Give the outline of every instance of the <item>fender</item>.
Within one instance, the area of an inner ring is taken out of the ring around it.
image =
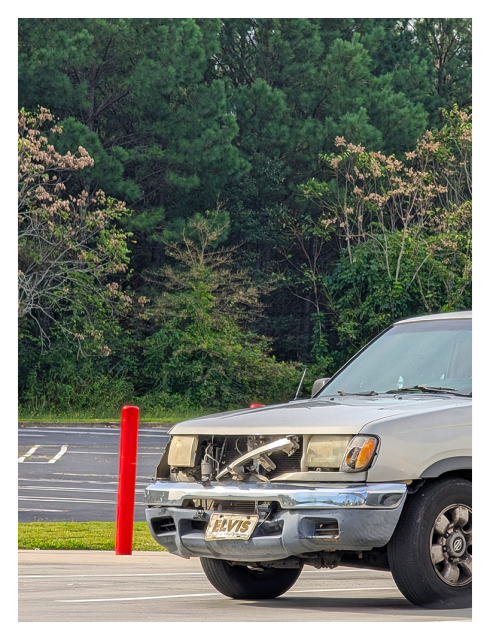
[[[464,469],[472,469],[472,456],[457,456],[455,457],[447,458],[439,461],[431,465],[421,474],[421,478],[432,478],[437,477],[447,472]]]

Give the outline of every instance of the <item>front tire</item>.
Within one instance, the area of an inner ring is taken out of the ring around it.
[[[224,560],[211,558],[200,558],[205,575],[213,586],[225,596],[235,599],[270,599],[280,596],[291,588],[300,576],[302,568],[292,569],[284,569],[268,568],[261,570],[249,568],[245,566],[233,565]]]
[[[408,498],[394,534],[388,545],[388,561],[396,584],[405,597],[416,606],[437,609],[462,608],[471,607],[472,587],[472,517],[471,513],[472,499],[471,482],[461,478],[447,478],[426,485]]]

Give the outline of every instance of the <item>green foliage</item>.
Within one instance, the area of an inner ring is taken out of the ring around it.
[[[471,104],[471,19],[334,19],[234,18],[214,19],[21,19],[19,23],[19,104],[28,111],[48,107],[63,131],[44,132],[61,157],[82,148],[94,162],[71,172],[63,195],[93,200],[101,188],[113,198],[92,208],[110,212],[113,231],[126,239],[118,254],[128,271],[101,276],[99,291],[108,294],[107,283],[119,284],[108,305],[76,278],[67,297],[58,296],[51,319],[31,317],[20,326],[20,403],[31,411],[119,411],[118,402],[131,400],[152,413],[172,408],[245,406],[250,400],[279,400],[294,395],[304,364],[309,366],[304,389],[316,378],[331,372],[380,327],[401,314],[471,305],[471,181],[470,121],[460,116]],[[192,265],[181,261],[185,241],[199,245],[199,231],[211,223],[220,231],[204,253],[233,256],[233,264]],[[421,177],[409,190],[418,200],[416,220],[408,220],[407,198],[384,200],[397,174],[397,161]],[[218,279],[226,269],[245,293],[239,298]],[[20,241],[21,257],[36,262],[36,252]],[[433,197],[423,187],[436,183],[449,185]],[[370,179],[352,179],[354,166]],[[109,235],[100,234],[102,247],[110,246]],[[133,303],[123,307],[130,288]],[[94,243],[86,257],[98,256]],[[377,162],[381,180],[373,179]],[[128,204],[121,210],[114,197]],[[416,159],[405,155],[418,149]]]
[[[471,221],[471,116],[454,105],[452,111],[443,111],[444,127],[435,134],[428,132],[413,151],[407,153],[405,163],[379,153],[366,152],[364,147],[348,144],[342,139],[338,139],[339,154],[327,154],[321,157],[335,178],[329,183],[311,180],[301,187],[306,198],[318,204],[322,209],[320,225],[329,239],[334,233],[343,243],[340,256],[332,272],[323,276],[322,291],[328,310],[332,313],[341,360],[334,360],[336,367],[382,330],[398,319],[409,316],[471,307],[471,254],[472,244]],[[323,315],[318,313],[313,316],[319,329],[314,329],[312,355],[316,360],[324,354],[333,355],[326,346],[322,329]],[[303,277],[311,279],[311,273],[305,268]]]
[[[446,282],[450,270],[452,285],[457,288],[465,281],[462,262],[456,259],[451,268],[439,260],[430,249],[431,245],[437,245],[444,240],[441,236],[432,237],[429,244],[422,242],[417,230],[412,230],[405,239],[398,281],[389,276],[385,264],[385,256],[380,247],[381,236],[353,247],[351,261],[345,250],[331,275],[325,278],[324,285],[329,297],[338,335],[338,345],[342,353],[342,360],[355,354],[358,349],[393,322],[402,318],[440,311],[450,311],[461,308],[471,308],[471,291],[466,287],[454,304],[448,303]],[[386,235],[389,260],[394,269],[402,246],[402,231],[395,231]],[[342,362],[336,361],[336,369]]]
[[[87,358],[79,359],[66,357],[60,358],[60,352],[52,350],[42,358],[41,363],[37,352],[29,356],[34,367],[28,370],[25,365],[28,360],[22,342],[19,355],[21,360],[20,377],[22,383],[22,405],[26,411],[42,412],[51,409],[66,415],[78,412],[90,411],[118,417],[122,406],[135,396],[133,384],[127,378],[119,376],[106,358]]]
[[[91,192],[102,188],[136,206],[134,215],[126,221],[126,229],[139,232],[146,242],[162,243],[162,229],[182,217],[188,206],[196,198],[210,206],[228,181],[247,170],[248,165],[232,142],[238,134],[238,127],[228,108],[223,82],[219,79],[208,81],[205,76],[211,56],[217,51],[219,20],[208,20],[200,25],[192,19],[24,19],[19,29],[19,91],[21,104],[33,110],[40,104],[51,109],[65,126],[67,144],[86,146],[96,161],[95,166],[83,174],[84,184]],[[135,246],[135,263],[148,267],[146,247]]]
[[[133,200],[141,195],[141,189],[132,181],[124,178],[124,164],[129,161],[129,153],[121,147],[113,146],[108,150],[104,148],[98,135],[73,117],[69,117],[58,123],[62,126],[62,135],[54,134],[50,135],[50,141],[60,153],[66,153],[81,146],[85,149],[94,161],[93,165],[82,170],[72,177],[70,187],[79,191],[88,185],[93,184],[105,191],[109,191],[112,195]]]
[[[19,172],[18,189],[18,315],[21,328],[20,336],[39,337],[42,348],[58,335],[63,335],[77,345],[78,353],[109,352],[104,339],[119,332],[120,328],[111,318],[116,313],[123,313],[132,303],[131,297],[122,291],[120,284],[128,267],[129,253],[126,241],[128,236],[115,226],[126,212],[125,204],[98,191],[91,198],[85,190],[75,196],[67,193],[66,184],[72,175],[94,165],[94,161],[81,145],[75,155],[69,151],[62,154],[49,141],[47,135],[63,139],[63,128],[53,122],[53,116],[44,107],[36,115],[23,111],[19,114],[18,167]],[[51,127],[45,135],[41,129]]]
[[[213,322],[213,318],[199,317],[199,323],[193,323],[194,305],[182,307],[190,313],[190,323],[184,330],[172,326],[153,335],[149,340],[145,351],[146,361],[145,372],[161,390],[158,394],[168,398],[166,405],[174,402],[180,407],[193,407],[197,406],[224,409],[247,406],[251,402],[273,403],[292,399],[295,385],[298,381],[298,372],[294,367],[279,363],[269,355],[266,341],[251,334],[243,334],[230,322]],[[195,294],[207,296],[207,292],[201,291]]]
[[[146,340],[144,348],[145,363],[144,372],[152,388],[164,397],[171,398],[181,406],[201,406],[221,408],[246,405],[249,401],[264,402],[284,400],[290,397],[296,376],[295,366],[276,362],[265,339],[245,329],[246,316],[259,306],[258,291],[250,282],[244,272],[236,272],[231,266],[231,252],[215,248],[226,235],[228,226],[226,217],[216,212],[205,217],[198,214],[190,220],[184,231],[181,243],[168,247],[167,251],[175,261],[175,265],[151,276],[160,277],[166,290],[158,300],[153,321],[160,328]]]
[[[431,114],[430,125],[440,124],[442,119],[440,110],[456,103],[462,108],[467,108],[471,106],[472,85],[472,18],[426,18],[413,21],[414,34],[419,48],[426,51],[430,67],[431,87],[424,101],[429,107]]]

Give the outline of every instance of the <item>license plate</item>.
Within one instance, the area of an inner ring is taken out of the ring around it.
[[[259,515],[254,515],[244,516],[243,514],[237,515],[225,513],[213,513],[208,524],[205,535],[205,540],[238,539],[249,539],[257,524],[259,519]]]

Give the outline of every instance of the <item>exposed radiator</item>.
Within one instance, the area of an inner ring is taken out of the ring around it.
[[[273,461],[277,468],[266,475],[271,480],[285,473],[298,472],[301,470],[301,460],[303,451],[302,444],[302,437],[299,435],[298,440],[299,448],[290,456],[283,452],[275,452],[268,454],[269,458]],[[220,468],[230,464],[243,454],[247,452],[247,436],[229,438],[227,444],[227,448],[221,460]],[[274,441],[284,437],[279,435],[273,437]]]
[[[256,501],[232,501],[204,500],[194,499],[187,502],[185,506],[188,508],[202,508],[205,510],[227,513],[238,514],[243,514],[247,515],[256,513],[257,510]],[[270,502],[261,502],[261,505],[269,506]]]

